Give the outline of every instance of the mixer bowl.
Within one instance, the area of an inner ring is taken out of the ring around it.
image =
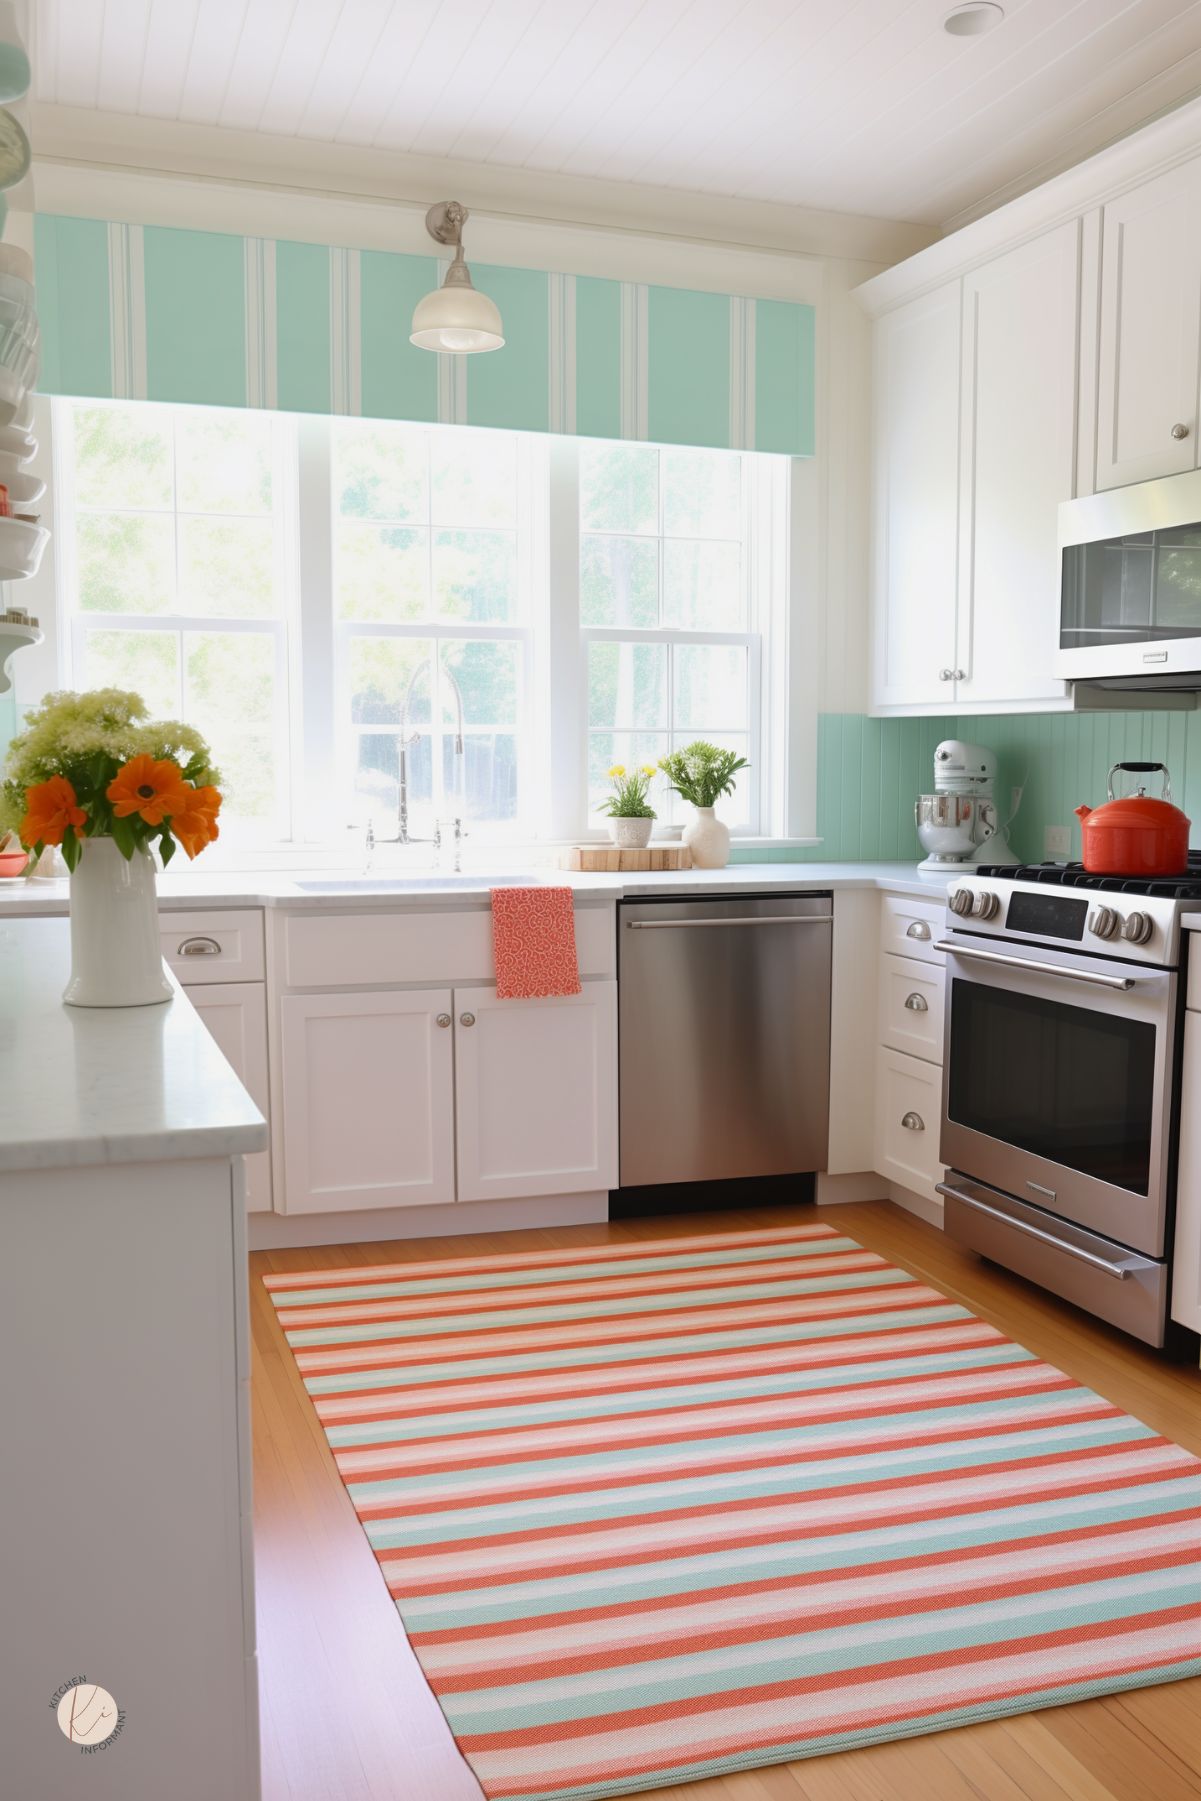
[[[939,793],[919,795],[915,803],[915,822],[919,841],[928,857],[953,862],[967,861],[984,836],[980,814],[980,802],[977,796]]]

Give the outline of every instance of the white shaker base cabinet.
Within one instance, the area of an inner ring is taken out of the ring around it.
[[[1096,487],[1101,490],[1193,469],[1197,459],[1199,344],[1201,329],[1201,161],[1191,161],[1142,184],[1104,205],[1103,224],[1096,470]]]
[[[446,1203],[455,1201],[452,992],[444,989],[287,995],[280,1002],[282,1076],[284,1095],[284,1208],[289,1214]]]
[[[467,1201],[608,1189],[617,1182],[616,1066],[617,986],[615,981],[587,982],[578,996],[526,1001],[499,1000],[492,990],[459,990],[454,994],[458,1165],[458,1199]]]
[[[1201,1012],[1187,1011],[1184,1032],[1174,1271],[1171,1304],[1172,1319],[1195,1331],[1201,1331]],[[1190,983],[1190,1004],[1201,983]],[[1200,945],[1193,944],[1194,958]]]
[[[266,1116],[269,1112],[269,1081],[265,990],[262,983],[241,982],[198,985],[187,989],[193,1007],[254,1102]],[[268,1212],[272,1207],[270,1151],[249,1155],[244,1159],[246,1180],[246,1205],[249,1212]]]

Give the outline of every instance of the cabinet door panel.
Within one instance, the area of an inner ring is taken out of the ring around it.
[[[269,1119],[269,1091],[265,987],[262,983],[203,984],[188,990],[188,999],[264,1117]],[[271,1159],[269,1150],[244,1157],[247,1211],[262,1212],[272,1209]]]
[[[1201,320],[1201,162],[1192,162],[1147,182],[1105,206],[1103,225],[1096,487],[1105,489],[1194,468],[1197,457],[1199,348]],[[1172,437],[1175,425],[1187,427],[1187,437]]]
[[[450,989],[399,992],[284,996],[281,1007],[285,1171],[282,1212],[301,1213],[446,1203],[455,1200],[453,1129],[453,1053],[451,1029],[437,1025],[437,1015],[451,1012]]]
[[[880,319],[875,327],[875,534],[873,703],[879,707],[952,705],[950,673],[955,664],[959,458],[961,284],[957,281]]]
[[[1064,699],[1065,686],[1051,676],[1059,638],[1058,505],[1074,493],[1078,308],[1079,225],[1072,221],[970,273],[964,280],[963,411],[963,485],[961,495],[958,666],[964,673],[955,690],[959,706]]]
[[[457,1127],[459,1198],[465,1200],[590,1191],[611,1187],[616,1181],[616,982],[588,982],[578,996],[530,1001],[499,1001],[492,990],[456,990]]]

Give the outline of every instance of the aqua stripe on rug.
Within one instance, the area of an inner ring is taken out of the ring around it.
[[[579,1801],[661,1787],[1201,1674],[1201,1462],[911,1276],[823,1225],[273,1276],[263,1280],[424,1673],[489,1801]]]

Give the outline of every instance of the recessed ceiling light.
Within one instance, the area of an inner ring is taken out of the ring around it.
[[[1003,7],[992,0],[969,0],[968,4],[957,6],[944,17],[943,29],[953,36],[962,37],[981,35],[991,30],[1002,22],[1005,16]]]

